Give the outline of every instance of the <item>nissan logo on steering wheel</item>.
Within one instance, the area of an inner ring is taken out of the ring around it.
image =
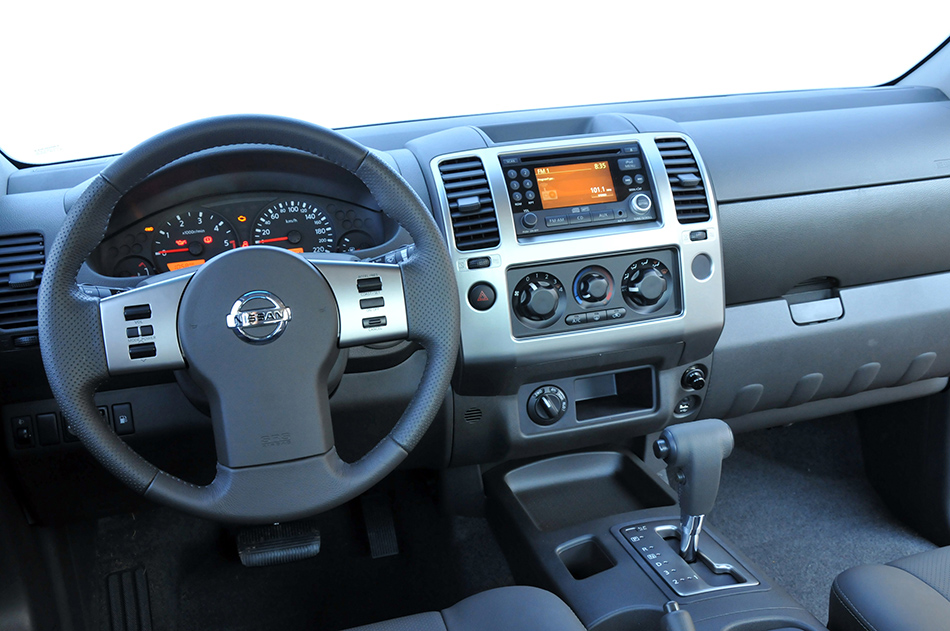
[[[232,329],[239,338],[250,343],[259,344],[271,342],[279,337],[283,333],[292,317],[291,309],[284,304],[278,297],[267,291],[255,290],[246,293],[236,300],[226,318],[227,326]]]

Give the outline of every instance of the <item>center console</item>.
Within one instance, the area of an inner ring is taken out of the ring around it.
[[[696,419],[711,371],[711,354],[725,322],[722,256],[715,200],[699,152],[688,137],[679,133],[632,133],[496,144],[471,128],[410,147],[429,168],[430,187],[438,192],[436,215],[444,226],[458,284],[461,306],[461,362],[453,388],[456,412],[452,464],[463,464],[556,451],[656,431],[674,420]]]
[[[655,443],[656,454],[667,461],[665,473],[676,492],[661,479],[662,465],[657,459],[643,459],[629,451],[610,449],[583,451],[532,461],[499,466],[485,474],[489,516],[517,581],[541,586],[562,596],[590,631],[630,629],[695,629],[701,631],[819,631],[825,628],[729,542],[703,521],[715,502],[719,481],[719,465],[732,449],[732,433],[723,421],[707,420],[668,427]]]

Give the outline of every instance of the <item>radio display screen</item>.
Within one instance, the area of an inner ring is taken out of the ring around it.
[[[609,166],[607,161],[552,166],[538,167],[534,169],[541,201],[542,209],[551,209],[582,205],[617,201],[617,196]]]

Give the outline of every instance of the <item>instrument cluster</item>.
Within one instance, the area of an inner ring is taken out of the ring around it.
[[[119,230],[105,239],[91,258],[92,265],[102,274],[115,277],[146,276],[200,265],[211,258],[228,250],[253,245],[270,245],[301,253],[338,252],[356,254],[384,243],[393,223],[380,212],[340,200],[298,193],[262,192],[206,197],[160,211]]]

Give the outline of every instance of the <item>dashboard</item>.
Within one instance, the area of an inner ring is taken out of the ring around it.
[[[950,229],[944,219],[950,194],[950,115],[945,94],[933,89],[896,87],[600,106],[488,115],[345,130],[395,168],[420,196],[444,234],[461,304],[461,352],[443,410],[410,465],[440,467],[494,462],[643,437],[668,425],[704,417],[722,417],[738,430],[774,425],[928,395],[946,387],[950,362],[943,322],[950,283]],[[343,256],[397,269],[412,255],[412,243],[356,178],[332,164],[288,150],[237,146],[191,157],[155,173],[119,202],[103,240],[79,273],[88,292],[105,298],[132,286],[182,274],[227,250],[259,244],[287,248],[317,262]],[[0,329],[6,448],[40,515],[81,510],[74,505],[51,506],[45,462],[74,456],[77,449],[46,386],[36,345],[35,294],[43,257],[87,180],[109,163],[106,159],[11,171],[0,212],[0,306],[26,314]],[[426,359],[412,344],[388,340],[346,348],[331,386],[335,432],[371,446],[409,402]],[[136,429],[127,439],[153,445],[155,458],[170,457],[172,436],[209,431],[202,394],[178,369],[147,379],[117,379],[96,396],[108,421],[115,424],[114,405],[131,405]],[[169,391],[189,420],[167,418]],[[13,422],[26,422],[29,438],[17,442]],[[39,250],[39,263],[24,258],[28,243]]]
[[[387,226],[392,223],[382,213],[340,200],[289,192],[255,192],[233,195],[218,195],[190,201],[158,212],[124,227],[107,237],[92,256],[90,266],[103,275],[118,277],[147,276],[196,266],[228,250],[251,245],[270,245],[301,253],[352,253],[376,247],[384,241]]]

